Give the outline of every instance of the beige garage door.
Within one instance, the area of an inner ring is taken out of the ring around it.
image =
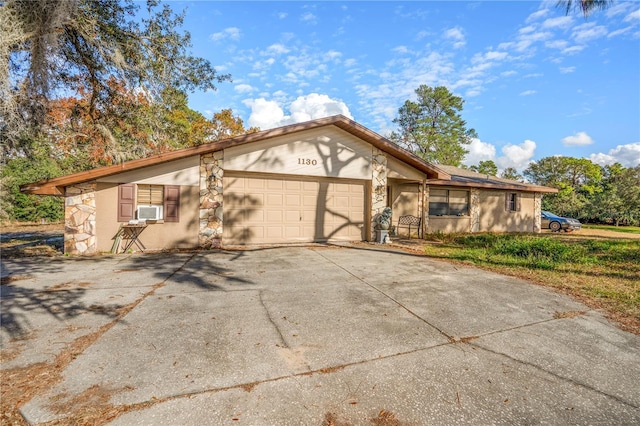
[[[257,244],[326,241],[360,241],[364,239],[365,182],[353,180],[261,175],[239,175],[229,174],[224,177],[223,230],[223,241],[227,244]]]

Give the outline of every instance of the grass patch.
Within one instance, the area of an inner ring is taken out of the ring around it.
[[[628,226],[623,226],[603,225],[583,224],[582,227],[588,229],[604,230],[625,233],[640,234],[640,227]]]
[[[504,274],[525,278],[576,296],[591,307],[604,309],[627,330],[640,334],[640,240],[624,239],[599,239],[567,237],[561,234],[546,235],[534,234],[487,234],[457,235],[441,240],[439,244],[429,244],[424,248],[428,256],[468,263]]]

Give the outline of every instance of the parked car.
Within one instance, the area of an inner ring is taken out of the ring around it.
[[[563,230],[568,232],[581,229],[581,224],[578,220],[571,218],[561,217],[550,212],[546,211],[541,211],[541,225],[543,229],[549,229],[553,232]]]

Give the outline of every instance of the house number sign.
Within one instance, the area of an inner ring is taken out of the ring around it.
[[[313,159],[303,158],[298,158],[298,165],[309,165],[313,166],[317,165],[317,160]]]

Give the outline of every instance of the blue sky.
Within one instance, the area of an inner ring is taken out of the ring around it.
[[[220,72],[232,74],[233,82],[220,83],[216,92],[190,94],[190,106],[209,117],[215,112],[229,107],[247,123],[265,129],[340,113],[385,136],[396,127],[392,122],[404,100],[414,99],[414,91],[419,85],[444,86],[465,100],[462,116],[478,134],[464,163],[471,165],[491,158],[501,169],[512,166],[522,171],[528,163],[553,154],[588,158],[602,165],[618,161],[627,166],[640,165],[640,2],[617,2],[605,12],[596,12],[586,20],[578,12],[567,16],[553,1],[425,2],[212,2],[202,1],[169,3],[177,11],[186,9],[185,28],[192,34],[193,54],[207,58]]]

